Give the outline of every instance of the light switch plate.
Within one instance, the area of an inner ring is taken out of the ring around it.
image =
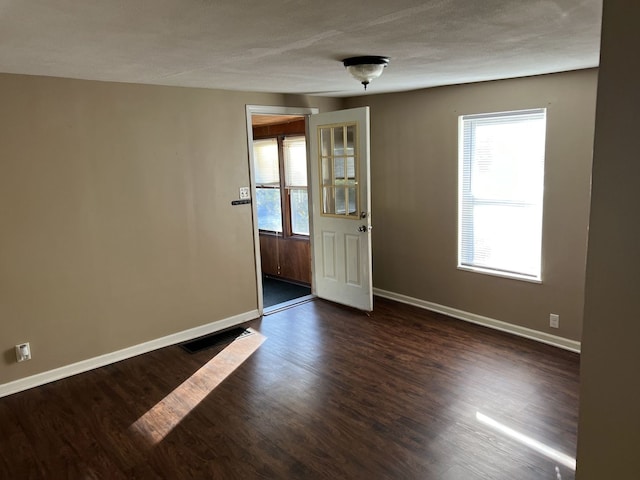
[[[250,188],[248,187],[240,187],[239,190],[239,197],[241,200],[250,198]]]

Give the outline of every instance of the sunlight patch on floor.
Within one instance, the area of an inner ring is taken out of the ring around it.
[[[574,471],[576,470],[576,459],[557,450],[524,434],[517,431],[479,412],[476,412],[476,419],[481,423],[530,448],[556,462],[561,464]]]
[[[237,368],[255,352],[267,338],[253,329],[249,329],[253,334],[235,340],[227,346],[219,353],[131,425],[130,429],[140,434],[152,445],[159,443],[208,395]]]

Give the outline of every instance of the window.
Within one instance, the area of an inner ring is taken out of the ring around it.
[[[309,225],[307,179],[306,142],[304,136],[278,136],[280,137],[254,140],[254,155],[256,182],[256,195],[258,222],[258,229],[289,235],[309,235]]]
[[[309,235],[308,195],[307,188],[307,170],[306,141],[304,137],[285,137],[283,141],[285,181],[285,186],[287,193],[291,227],[291,234]]]
[[[542,211],[543,204],[546,109],[460,116],[459,121],[459,225],[458,268],[540,282],[541,276]]]
[[[279,162],[278,142],[275,138],[273,139],[254,140],[254,155],[256,182],[256,195],[258,222],[258,229],[265,230],[276,232],[283,232],[283,227],[281,205],[281,196]]]

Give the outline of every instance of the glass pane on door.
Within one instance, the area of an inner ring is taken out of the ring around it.
[[[319,143],[319,163],[322,197],[322,215],[337,216],[359,219],[359,187],[357,166],[359,154],[357,150],[357,124],[350,123],[318,127]]]

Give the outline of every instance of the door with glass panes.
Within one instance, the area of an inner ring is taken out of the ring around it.
[[[317,296],[367,311],[373,310],[371,246],[371,212],[369,142],[369,107],[310,115],[308,135],[309,139],[311,191],[313,209],[312,216],[314,283]]]

